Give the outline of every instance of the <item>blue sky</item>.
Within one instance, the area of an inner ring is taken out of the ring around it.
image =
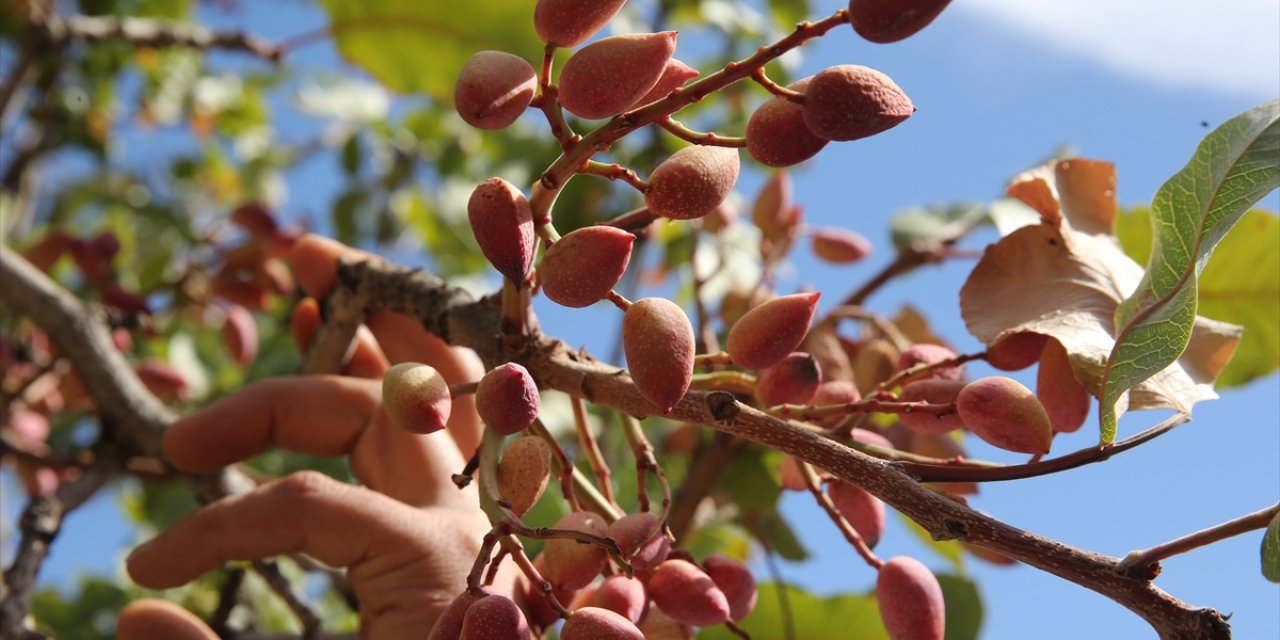
[[[1280,92],[1280,4],[1270,0],[1236,0],[1222,3],[1082,0],[957,0],[929,29],[902,44],[870,45],[847,33],[834,33],[806,50],[798,76],[832,64],[857,63],[880,69],[895,78],[920,109],[909,121],[882,135],[858,142],[834,144],[793,174],[809,223],[855,228],[877,243],[878,252],[864,264],[836,269],[797,253],[779,286],[784,292],[808,284],[828,293],[824,302],[833,303],[891,259],[886,224],[893,212],[910,205],[989,200],[998,195],[1009,177],[1069,143],[1083,156],[1111,160],[1119,166],[1118,200],[1128,205],[1146,203],[1162,182],[1185,163],[1208,128]],[[973,506],[1021,527],[1107,554],[1121,555],[1266,506],[1280,498],[1280,376],[1274,375],[1197,407],[1194,422],[1151,444],[1100,465],[1036,480],[985,486]],[[1129,612],[1077,586],[1027,567],[994,568],[972,559],[967,568],[980,584],[987,612],[983,638],[1149,637],[1149,627]],[[1280,589],[1258,574],[1259,531],[1167,562],[1156,584],[1189,602],[1231,612],[1238,638],[1280,637]],[[782,566],[785,577],[822,593],[868,589],[875,579],[805,497],[787,497],[783,504],[815,558],[810,563]],[[113,570],[127,534],[109,498],[96,501],[72,516],[43,574],[47,584],[63,584],[85,568]],[[906,301],[923,310],[938,331],[963,351],[980,348],[960,322],[956,294],[970,265],[962,263],[916,272],[870,300],[872,310],[891,313]],[[538,304],[546,331],[571,336],[601,355],[611,351],[610,310],[564,311]],[[248,16],[221,18],[277,38],[302,32],[324,20],[303,3],[246,3]],[[290,178],[286,211],[326,211],[332,196],[336,167],[312,162]],[[878,551],[884,555],[911,554],[940,569],[946,565],[893,522]],[[328,43],[299,50],[294,62],[314,69],[340,65]],[[1055,453],[1087,446],[1097,437],[1089,422],[1081,432],[1055,443]],[[1150,412],[1126,416],[1121,434],[1139,431],[1164,417]],[[753,198],[764,174],[745,171],[737,191]],[[4,512],[9,515],[20,506],[5,475]],[[991,459],[1013,459],[977,444],[971,453]],[[996,238],[986,231],[965,243],[977,249]],[[826,14],[840,3],[815,1],[817,13]],[[1263,204],[1277,210],[1275,193]],[[980,366],[970,376],[987,375]]]

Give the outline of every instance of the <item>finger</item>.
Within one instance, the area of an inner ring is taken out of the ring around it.
[[[230,560],[251,560],[301,551],[333,566],[349,568],[348,575],[361,600],[362,633],[379,638],[418,638],[463,584],[486,525],[479,509],[420,511],[372,491],[341,483],[314,472],[302,472],[201,508],[132,552],[127,561],[128,572],[136,583],[151,588],[177,587]]]
[[[484,374],[485,370],[477,355],[469,349],[452,347],[442,339],[424,329],[418,321],[403,314],[383,310],[372,314],[366,322],[392,365],[405,362],[421,362],[436,368],[449,384],[460,384],[478,381]],[[454,397],[447,428],[463,455],[469,457],[479,444],[483,426],[475,409],[474,394],[467,394]]]
[[[344,356],[343,374],[367,378],[380,378],[388,367],[387,360],[370,331],[362,324],[357,330],[353,348]],[[291,318],[291,328],[295,342],[302,353],[307,354],[321,323],[319,306],[315,298],[304,298],[295,308]]]
[[[298,240],[291,251],[290,260],[300,285],[307,294],[314,297],[323,297],[336,285],[337,271],[337,260],[341,258],[352,261],[369,260],[382,260],[378,256],[352,248],[325,237],[309,234]]]
[[[211,471],[259,453],[274,445],[297,452],[323,456],[340,456],[351,450],[362,431],[379,409],[379,388],[370,381],[337,376],[295,376],[266,379],[252,384],[176,421],[165,434],[163,449],[170,461],[181,469],[197,472]]]
[[[247,458],[274,446],[297,452],[325,456],[352,455],[352,467],[358,479],[371,488],[412,505],[463,504],[474,498],[458,490],[450,481],[451,474],[460,470],[465,461],[446,434],[418,435],[393,427],[380,405],[380,381],[340,376],[296,376],[267,379],[253,384],[175,422],[165,435],[162,448],[170,461],[181,469],[198,472],[210,471]]]
[[[160,638],[168,640],[217,640],[218,636],[192,613],[172,603],[156,599],[142,599],[127,604],[118,614],[116,631],[118,640],[152,640]]]

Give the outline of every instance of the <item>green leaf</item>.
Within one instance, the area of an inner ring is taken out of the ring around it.
[[[770,548],[774,552],[783,559],[794,562],[799,562],[808,559],[809,555],[801,542],[785,519],[775,511],[755,515],[753,526],[754,530]]]
[[[534,32],[532,18],[533,3],[504,0],[468,0],[464,10],[443,10],[439,3],[414,0],[382,0],[375,2],[360,0],[323,0],[331,21],[331,29],[340,52],[346,59],[361,67],[392,90],[408,93],[424,93],[442,102],[450,102],[457,74],[467,59],[480,50],[492,49],[511,52],[532,62],[541,59],[543,46]]]
[[[1274,250],[1280,243],[1280,216],[1256,209],[1248,212],[1224,238],[1200,275],[1198,307],[1199,315],[1243,326],[1244,333],[1235,355],[1217,379],[1216,387],[1220,389],[1242,385],[1275,371],[1280,365],[1280,316],[1276,312],[1280,299],[1280,254]],[[1136,260],[1149,255],[1151,241],[1150,210],[1137,208],[1120,214],[1116,220],[1116,234],[1127,254]]]
[[[862,640],[877,640],[889,638],[879,617],[879,610],[874,595],[844,594],[822,598],[792,586],[779,587],[776,583],[759,584],[757,605],[750,615],[738,625],[753,638],[799,638],[807,640],[833,640],[851,638]],[[699,634],[699,640],[731,640],[738,638],[721,625],[704,629]],[[779,603],[779,592],[785,594],[789,615],[784,615],[784,610]],[[788,635],[786,621],[789,617],[794,632]]]
[[[980,223],[988,214],[983,208],[969,204],[961,204],[950,206],[937,206],[925,208],[908,208],[897,213],[891,221],[890,228],[892,242],[897,249],[902,250],[913,244],[927,244]]]
[[[809,17],[811,10],[808,0],[768,0],[769,12],[773,18],[776,25],[783,29],[788,30],[794,28],[797,23]]]
[[[730,460],[721,476],[720,488],[728,493],[736,505],[745,512],[772,510],[779,498],[781,489],[773,479],[770,468],[765,464],[764,454],[765,450],[761,447],[744,447],[735,457]]]
[[[946,623],[945,640],[974,640],[979,637],[984,615],[981,597],[975,583],[962,577],[943,574],[936,576],[943,591]]]
[[[1261,554],[1262,574],[1268,581],[1280,583],[1280,513],[1277,513],[1272,519],[1265,532],[1261,547]]]
[[[1115,439],[1117,418],[1116,404],[1122,393],[1172,364],[1187,347],[1197,312],[1197,279],[1218,243],[1246,210],[1280,184],[1280,100],[1274,100],[1236,116],[1208,135],[1202,142],[1190,162],[1159,189],[1152,204],[1153,248],[1146,272],[1136,291],[1117,308],[1116,316],[1117,337],[1105,370],[1100,406],[1101,440],[1107,444]]]

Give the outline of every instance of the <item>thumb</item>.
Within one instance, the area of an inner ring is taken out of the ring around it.
[[[130,603],[121,610],[117,623],[117,639],[122,640],[151,640],[162,638],[169,640],[218,640],[218,636],[195,615],[176,605],[159,599],[142,599]]]

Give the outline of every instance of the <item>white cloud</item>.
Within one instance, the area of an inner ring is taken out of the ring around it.
[[[1275,0],[961,0],[952,5],[952,10],[972,11],[1054,45],[1071,54],[1086,57],[1118,71],[1175,86],[1199,88],[1265,98],[1280,94],[1280,3]]]

